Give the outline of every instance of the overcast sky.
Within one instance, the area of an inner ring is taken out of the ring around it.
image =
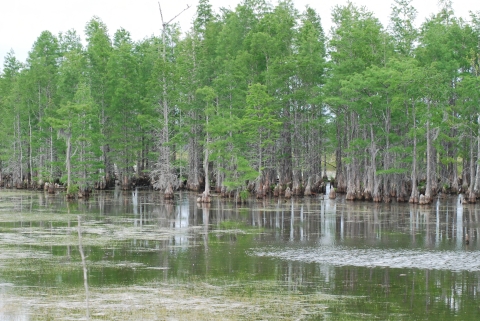
[[[31,48],[42,31],[48,30],[56,35],[60,32],[65,32],[70,29],[75,29],[84,41],[84,28],[87,22],[94,16],[100,17],[107,26],[111,35],[121,26],[131,33],[133,40],[140,40],[148,36],[160,34],[161,23],[158,6],[158,0],[16,0],[1,0],[0,5],[0,69],[2,69],[4,58],[9,50],[13,49],[17,58],[24,63]],[[174,21],[180,23],[183,31],[188,30],[196,10],[197,0],[161,0],[163,15],[167,22],[190,4],[190,8]],[[317,10],[321,17],[324,29],[328,31],[331,26],[331,9],[338,4],[346,4],[347,0],[294,0],[295,5],[302,12],[307,4]],[[392,0],[357,0],[352,2],[358,5],[364,5],[375,14],[385,26],[388,24]],[[413,0],[412,4],[418,11],[417,25],[421,23],[425,18],[438,11],[438,0]],[[468,0],[452,0],[456,16],[468,19],[470,10],[476,12],[480,11],[480,1]],[[233,9],[241,0],[209,0],[215,10],[222,6]]]

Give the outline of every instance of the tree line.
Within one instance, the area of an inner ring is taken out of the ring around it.
[[[470,203],[480,196],[480,66],[480,15],[472,13],[469,21],[456,17],[450,0],[440,0],[438,13],[427,18],[419,27],[415,27],[416,11],[409,0],[393,0],[389,26],[385,26],[367,9],[350,2],[333,8],[331,29],[326,36],[318,13],[310,7],[299,13],[291,0],[280,1],[273,5],[264,0],[244,0],[233,10],[223,8],[214,13],[208,0],[200,0],[190,29],[182,34],[177,24],[163,25],[162,36],[133,41],[127,30],[118,29],[111,38],[107,27],[98,16],[93,18],[85,26],[85,46],[74,29],[55,35],[48,31],[42,32],[33,45],[26,62],[17,61],[13,50],[5,57],[0,79],[0,185],[19,188],[41,188],[46,183],[65,183],[70,195],[111,187],[116,183],[126,190],[140,184],[153,186],[170,198],[180,188],[204,192],[202,201],[209,201],[209,191],[241,198],[252,194],[260,198],[270,195],[310,195],[325,191],[326,180],[332,180],[337,192],[345,193],[348,200],[431,202],[436,193],[466,193]],[[336,171],[335,177],[327,177],[327,169]]]

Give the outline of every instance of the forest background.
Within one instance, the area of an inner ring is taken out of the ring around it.
[[[331,36],[326,37],[319,15],[311,7],[300,13],[290,1],[281,1],[274,5],[262,0],[245,0],[233,10],[225,9],[215,13],[207,0],[200,0],[192,26],[184,35],[174,23],[164,24],[162,36],[133,41],[127,30],[119,29],[110,38],[107,26],[95,16],[85,26],[86,46],[74,29],[55,35],[48,31],[42,32],[33,45],[26,62],[17,60],[13,51],[7,54],[0,77],[0,185],[19,188],[42,188],[46,182],[66,183],[70,195],[111,187],[116,181],[124,190],[140,184],[151,185],[169,197],[179,188],[212,191],[239,199],[253,193],[258,197],[273,195],[310,195],[325,191],[326,180],[334,181],[335,190],[352,200],[431,202],[437,193],[466,193],[467,201],[474,202],[480,195],[480,66],[480,14],[472,13],[468,21],[455,16],[451,1],[440,0],[438,11],[415,29],[416,11],[409,0],[394,0],[389,25],[385,26],[366,8],[350,3],[333,7]],[[328,177],[327,169],[335,171],[335,177]]]

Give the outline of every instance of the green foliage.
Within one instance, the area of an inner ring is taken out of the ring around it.
[[[79,186],[76,184],[72,184],[68,186],[67,190],[67,194],[73,196],[77,195],[79,190]]]
[[[246,201],[250,195],[251,194],[247,191],[249,190],[242,190],[240,193],[240,197],[242,201]]]
[[[380,170],[375,173],[378,175],[383,175],[400,174],[404,174],[408,172],[408,170],[407,169],[397,168],[391,168],[387,170]]]
[[[241,156],[237,156],[237,158],[230,164],[232,169],[232,170],[225,169],[226,178],[224,183],[226,187],[227,187],[231,190],[242,189],[247,181],[255,180],[258,176],[258,172],[255,169],[251,167],[248,160]]]
[[[123,173],[130,173],[136,156],[140,147],[137,142],[141,136],[140,127],[137,116],[139,113],[140,107],[138,94],[137,65],[136,57],[132,53],[134,47],[128,32],[123,29],[119,29],[114,36],[114,45],[106,67],[107,77],[107,87],[106,96],[108,103],[107,112],[109,116],[106,121],[104,130],[108,136],[108,142],[110,149],[110,158],[116,164],[118,169]]]
[[[323,172],[322,157],[335,155],[337,177],[342,178],[349,170],[359,175],[359,181],[375,180],[382,176],[382,183],[397,178],[408,181],[415,165],[415,174],[424,174],[427,167],[426,154],[436,154],[435,178],[456,177],[456,163],[478,159],[480,87],[479,18],[474,14],[470,23],[455,17],[449,1],[442,1],[439,11],[415,28],[416,11],[410,0],[395,0],[388,29],[366,8],[351,3],[335,6],[332,12],[333,27],[327,40],[318,12],[308,7],[301,13],[296,10],[293,1],[282,1],[274,6],[264,1],[244,1],[234,9],[223,9],[218,15],[207,0],[201,0],[191,30],[183,36],[175,24],[164,26],[165,41],[154,36],[135,42],[127,30],[118,29],[110,39],[108,27],[96,16],[85,26],[86,44],[85,48],[74,29],[57,35],[43,31],[33,45],[25,65],[16,60],[12,51],[6,56],[0,80],[0,163],[2,172],[11,174],[17,184],[29,175],[32,181],[65,177],[69,158],[72,178],[81,188],[107,176],[121,174],[129,177],[156,170],[158,159],[168,159],[172,166],[171,172],[195,185],[200,185],[210,171],[220,187],[244,191],[246,182],[261,181],[271,174],[286,184],[303,177],[299,184]],[[159,134],[168,138],[163,146]],[[165,145],[170,155],[161,155]],[[431,141],[432,150],[427,151],[427,141]]]

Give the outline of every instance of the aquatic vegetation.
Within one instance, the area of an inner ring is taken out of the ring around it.
[[[231,283],[224,283],[217,280],[190,281],[171,280],[170,282],[139,285],[127,287],[111,287],[91,288],[90,295],[90,313],[93,319],[106,320],[153,320],[173,318],[181,320],[251,320],[263,315],[275,320],[290,320],[294,318],[300,320],[305,320],[314,315],[322,315],[327,313],[327,303],[341,301],[342,298],[317,293],[306,295],[282,290],[281,286],[277,284],[257,282],[247,284]],[[27,315],[33,320],[52,320],[82,318],[85,314],[84,297],[82,292],[74,289],[52,287],[40,289],[31,288],[7,289],[10,295],[2,297],[3,311],[9,311],[9,315]],[[251,287],[250,295],[246,295],[243,289]],[[22,292],[20,296],[15,292]]]
[[[323,247],[298,249],[261,249],[250,252],[253,255],[271,257],[287,260],[330,265],[335,266],[379,267],[398,268],[396,269],[411,268],[420,269],[480,272],[480,252],[438,251],[431,251],[415,249],[393,249],[357,248],[350,248],[338,246],[321,246]]]
[[[165,204],[151,200],[149,193],[139,194],[139,203],[130,203],[129,194],[101,194],[97,200],[86,202],[66,203],[63,197],[45,199],[43,194],[32,193],[15,201],[3,200],[7,206],[0,211],[0,319],[58,320],[84,319],[86,315],[82,265],[78,246],[77,215],[81,216],[82,240],[88,272],[90,315],[95,320],[253,320],[261,319],[278,320],[373,320],[428,320],[432,311],[448,320],[458,315],[467,320],[478,312],[478,287],[480,275],[478,240],[475,233],[479,212],[473,207],[457,207],[455,199],[431,209],[412,207],[407,204],[367,206],[363,203],[344,203],[341,198],[336,201],[317,199],[286,204],[275,202],[252,202],[242,208],[225,202],[213,202],[209,207],[197,206],[193,195],[186,194],[177,203]],[[463,225],[472,235],[470,245],[466,245],[462,238]]]

